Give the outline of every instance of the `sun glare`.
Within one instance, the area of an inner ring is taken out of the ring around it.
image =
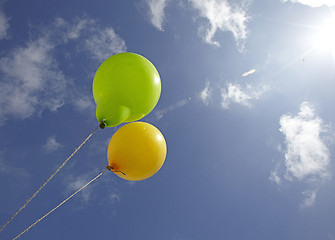
[[[327,51],[331,51],[334,58],[335,58],[335,17],[333,17],[324,25],[319,27],[318,30],[318,34],[316,40],[316,44],[319,49]]]

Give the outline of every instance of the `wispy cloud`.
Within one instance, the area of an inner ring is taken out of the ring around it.
[[[208,81],[206,81],[206,84],[204,90],[203,88],[199,94],[199,96],[202,102],[206,105],[208,105],[212,94],[212,90],[210,88],[210,82]]]
[[[247,37],[248,30],[246,25],[249,19],[246,12],[245,7],[241,4],[231,4],[226,0],[189,0],[194,8],[198,10],[200,14],[200,17],[205,18],[209,23],[209,27],[201,26],[199,34],[200,33],[204,40],[208,43],[219,47],[220,45],[219,41],[215,40],[215,36],[218,31],[230,31],[233,35],[237,43],[240,50],[244,50],[243,49],[244,42]]]
[[[302,208],[309,207],[313,206],[316,200],[317,189],[312,189],[314,190],[308,190],[301,193],[305,196],[303,197],[305,197],[303,201],[300,206],[301,206]]]
[[[232,83],[227,83],[226,87],[212,87],[210,81],[206,80],[205,87],[195,94],[196,99],[200,100],[206,107],[211,103],[221,105],[222,108],[226,110],[229,109],[232,104],[236,104],[248,107],[251,107],[253,102],[261,97],[263,93],[269,90],[269,87],[265,85],[255,85],[245,84],[242,86],[238,84]],[[155,111],[155,115],[157,120],[159,120],[164,117],[164,115],[188,104],[189,104],[192,99],[190,97],[179,101],[165,108]]]
[[[43,146],[44,150],[48,152],[53,152],[58,150],[64,146],[58,142],[57,141],[54,135],[50,137],[49,137],[46,142]]]
[[[87,52],[88,50],[92,57],[100,61],[101,62],[103,61],[112,55],[118,53],[127,51],[126,50],[126,46],[125,41],[120,38],[115,32],[113,28],[106,28],[100,30],[85,41],[85,48]]]
[[[287,2],[289,1],[293,3],[298,3],[312,7],[317,7],[326,6],[330,7],[335,6],[335,1],[333,0],[282,0],[282,2]]]
[[[163,109],[161,109],[155,112],[156,119],[159,120],[162,118],[163,118],[163,116],[169,112],[171,112],[177,109],[178,108],[182,107],[189,103],[189,102],[191,99],[192,98],[189,98],[181,100],[176,103],[169,106]]]
[[[150,20],[152,24],[157,30],[162,31],[164,30],[164,23],[166,19],[165,14],[165,9],[169,1],[170,0],[146,0],[147,5],[149,9],[148,13]]]
[[[92,106],[79,90],[74,91],[70,91],[74,80],[66,76],[55,56],[56,49],[68,45],[71,41],[76,43],[77,48],[71,50],[71,54],[74,55],[79,52],[86,52],[89,59],[101,61],[114,54],[126,50],[125,42],[109,27],[105,28],[100,26],[97,20],[89,18],[74,18],[72,22],[68,22],[61,18],[56,18],[51,25],[41,28],[35,36],[36,37],[27,42],[22,46],[9,50],[0,60],[0,124],[10,117],[25,118],[38,114],[47,109],[51,111],[55,111],[66,103],[70,103],[81,109],[86,109]],[[69,54],[69,52],[64,52],[64,55]],[[56,51],[59,54],[63,51]]]
[[[4,1],[0,1],[0,40],[8,38],[9,21],[9,19],[4,12],[2,8],[3,2]]]
[[[316,199],[317,187],[314,186],[331,176],[328,168],[330,161],[330,154],[325,141],[322,137],[323,134],[329,134],[329,127],[323,123],[323,120],[315,114],[315,110],[311,104],[307,102],[303,102],[300,107],[300,111],[295,117],[288,113],[280,117],[280,127],[279,131],[283,133],[285,137],[285,143],[286,147],[285,154],[285,160],[284,164],[285,170],[283,177],[289,181],[303,181],[307,183],[312,184],[311,188],[303,192],[305,199],[302,204],[302,207],[312,206]],[[271,173],[271,179],[280,184],[279,170],[277,169]]]
[[[47,36],[42,36],[34,41],[28,42],[25,46],[16,48],[10,52],[4,57],[0,59],[0,68],[2,80],[0,84],[0,122],[3,122],[9,116],[22,118],[26,118],[45,109],[55,111],[63,104],[65,96],[64,91],[66,84],[66,80],[64,74],[59,70],[57,62],[53,59],[53,53],[54,45],[49,42]]]
[[[94,204],[112,204],[121,201],[121,196],[119,192],[115,186],[107,188],[103,187],[105,192],[104,196],[100,196],[99,198],[96,198],[94,192],[100,189],[98,182],[91,184],[80,192],[81,196],[80,201],[83,204],[79,207],[87,206],[94,201]],[[75,176],[76,175],[68,175],[64,180],[65,187],[64,194],[68,195],[71,194],[79,189],[89,182],[98,172],[94,170],[87,173]],[[115,180],[108,178],[103,178],[103,175],[99,180],[100,182],[103,181],[103,186],[105,186],[108,184],[116,185]]]
[[[78,18],[74,18],[72,24],[66,21],[62,18],[56,18],[54,22],[54,29],[51,35],[57,35],[61,40],[61,44],[65,44],[69,41],[77,41],[77,50],[87,52],[90,58],[94,60],[98,60],[101,62],[112,55],[118,53],[123,52],[127,50],[125,42],[119,35],[115,33],[114,29],[110,27],[102,27],[97,20],[89,18],[80,18],[76,17]]]
[[[234,103],[249,107],[251,106],[251,102],[260,98],[263,93],[268,90],[268,86],[255,87],[251,85],[247,85],[243,87],[238,84],[230,83],[228,83],[226,87],[221,89],[221,106],[225,109],[229,109],[229,106],[233,103]]]
[[[269,179],[270,180],[278,184],[282,183],[281,182],[281,179],[278,172],[278,168],[274,169],[276,170],[271,171],[271,173]]]
[[[242,77],[245,77],[252,74],[256,72],[256,70],[254,69],[252,69],[242,74]]]
[[[8,161],[4,160],[2,156],[0,156],[0,173],[3,174],[7,174],[15,177],[19,179],[25,179],[29,177],[29,175],[27,171],[23,168],[14,166]]]
[[[95,110],[95,105],[93,101],[92,102],[92,98],[84,94],[77,94],[75,99],[73,99],[73,103],[74,107],[80,111],[85,112],[83,111],[87,111],[94,112]]]
[[[75,176],[71,175],[67,177],[66,182],[66,187],[65,191],[68,195],[69,194],[76,191],[82,187],[91,180],[87,177],[89,176]],[[92,191],[92,186],[90,185],[81,191],[81,201],[84,203],[88,203],[91,197]]]
[[[259,99],[265,92],[269,90],[269,86],[262,84],[245,84],[245,83],[241,85],[237,83],[230,82],[226,83],[224,87],[219,86],[213,87],[211,83],[207,80],[204,88],[197,94],[199,99],[204,105],[208,105],[212,103],[220,104],[223,109],[229,109],[232,104],[236,104],[248,107],[251,107],[254,101]]]

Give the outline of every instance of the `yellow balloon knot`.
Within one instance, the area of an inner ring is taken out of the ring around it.
[[[112,164],[111,166],[106,166],[106,169],[115,173],[118,172],[122,173],[123,175],[127,175],[123,172],[118,170],[118,167],[116,165]]]
[[[110,171],[114,171],[115,167],[114,165],[110,166],[106,166],[106,169]]]

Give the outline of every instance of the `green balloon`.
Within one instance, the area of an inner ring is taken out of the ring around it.
[[[94,77],[93,84],[93,95],[96,105],[96,116],[99,123],[103,122],[108,127],[113,127],[125,122],[130,122],[138,120],[147,115],[156,105],[159,99],[161,91],[161,80],[158,72],[152,63],[143,56],[133,53],[126,52],[117,54],[110,57],[103,62],[98,69]]]

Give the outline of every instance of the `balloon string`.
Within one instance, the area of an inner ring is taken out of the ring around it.
[[[105,170],[99,174],[83,186],[67,198],[55,207],[50,211],[40,218],[27,228],[14,238],[11,240],[15,240],[17,239],[31,228],[37,224],[37,223],[41,221],[46,217],[53,212],[58,208],[61,206],[73,197],[78,193],[88,186],[90,184],[97,179],[107,171],[108,170]]]
[[[5,228],[7,224],[9,224],[20,211],[27,206],[30,201],[42,190],[45,186],[58,172],[75,154],[91,137],[100,126],[101,128],[101,124],[98,125],[93,131],[74,151],[62,164],[44,183],[24,204],[6,223],[1,227],[0,232]]]

